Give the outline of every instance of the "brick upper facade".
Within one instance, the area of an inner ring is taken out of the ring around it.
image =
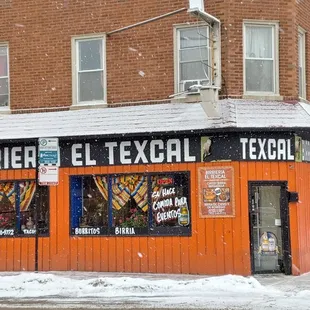
[[[57,1],[17,0],[10,2],[0,0],[0,43],[9,43],[10,95],[10,110],[45,108],[70,107],[72,103],[72,63],[71,54],[72,36],[79,36],[105,33],[168,13],[188,6],[188,0],[113,0],[109,1],[95,0],[62,0]],[[174,48],[173,25],[198,21],[195,17],[191,16],[185,10],[176,14],[113,34],[106,39],[107,104],[111,105],[125,102],[156,101],[167,100],[169,96],[175,92],[174,83]],[[229,97],[243,97],[243,20],[279,21],[279,94],[286,100],[298,100],[298,25],[306,31],[310,31],[310,2],[305,0],[255,1],[257,0],[231,1],[207,0],[205,4],[205,11],[221,20],[221,64],[222,86],[221,95]],[[309,38],[306,32],[306,73],[310,70]],[[309,100],[310,88],[307,85],[307,96]]]

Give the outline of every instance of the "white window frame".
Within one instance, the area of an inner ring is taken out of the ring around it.
[[[72,92],[73,106],[93,105],[97,106],[101,104],[106,105],[107,103],[107,82],[106,75],[107,77],[106,68],[106,34],[99,34],[97,35],[89,35],[74,37],[72,37],[71,48],[72,46]],[[78,99],[79,98],[78,93],[79,90],[78,79],[79,58],[78,43],[79,41],[88,40],[97,40],[99,39],[103,40],[102,41],[103,69],[103,100],[79,102]]]
[[[204,11],[204,0],[189,0],[189,7],[190,9],[195,8],[200,9],[198,10]]]
[[[7,106],[0,106],[0,110],[5,110],[9,109],[10,105],[10,78],[9,61],[9,47],[8,43],[0,43],[0,47],[6,47],[7,49],[7,76],[0,77],[1,78],[7,78],[8,80],[8,102]]]
[[[298,92],[299,98],[306,99],[306,31],[300,27],[298,27],[298,87]],[[299,82],[300,80],[299,71],[300,65],[302,65],[302,84],[300,88]],[[301,88],[301,93],[300,94],[300,90]],[[301,41],[301,45],[300,47],[300,43]]]
[[[175,90],[174,88],[175,93],[183,92],[183,90],[181,90],[179,86],[180,82],[180,74],[179,65],[180,59],[179,55],[180,47],[180,30],[181,30],[200,27],[208,27],[208,34],[210,38],[213,36],[213,31],[208,23],[202,23],[196,24],[198,23],[194,24],[185,24],[175,25],[174,30],[174,60],[175,58],[174,66],[174,70]],[[211,43],[211,39],[209,45],[210,49],[208,55],[209,59],[209,63],[210,65],[214,63],[214,56],[212,51],[213,47]],[[210,67],[209,70],[209,74],[210,84],[205,87],[206,88],[210,88],[214,87],[213,82],[214,84],[213,74],[212,70],[213,71]]]
[[[266,21],[248,20],[244,20],[243,23],[243,91],[244,95],[257,96],[280,96],[279,93],[279,25],[278,21]],[[273,66],[274,74],[273,86],[274,92],[270,92],[264,91],[262,92],[258,91],[252,92],[254,91],[246,91],[246,26],[259,26],[272,27],[273,31],[272,32],[272,39],[273,43],[272,48],[273,62],[274,62]]]

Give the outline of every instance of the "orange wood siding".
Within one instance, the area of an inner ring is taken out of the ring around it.
[[[295,247],[299,247],[299,264],[293,267],[296,269],[296,273],[304,273],[310,271],[310,206],[310,163],[296,163],[296,187],[299,194],[299,202],[292,204],[291,209],[294,208],[298,218],[298,239],[298,243]]]
[[[168,273],[217,274],[232,274],[251,275],[249,228],[248,205],[248,181],[275,180],[288,181],[290,190],[296,190],[296,186],[302,188],[300,192],[302,202],[298,208],[294,204],[290,204],[290,218],[293,262],[295,270],[310,270],[310,253],[309,246],[310,238],[307,234],[307,224],[310,219],[310,203],[307,199],[307,188],[305,184],[309,187],[310,165],[296,164],[299,176],[296,183],[295,163],[263,162],[217,162],[213,163],[196,163],[97,167],[61,168],[59,178],[60,182],[58,186],[50,188],[50,237],[43,237],[39,239],[39,270],[57,270],[102,271]],[[163,237],[152,236],[136,237],[105,236],[89,237],[70,236],[70,214],[69,175],[120,173],[165,172],[163,171],[190,171],[190,197],[192,232],[192,237],[167,236]],[[199,218],[198,187],[198,168],[205,166],[222,166],[234,166],[234,175],[236,216],[232,218]],[[0,238],[0,270],[34,270],[34,238],[24,237]],[[35,178],[35,170],[4,171],[3,169],[0,173],[0,180],[27,178]],[[299,221],[299,233],[303,235],[298,242],[297,222]],[[301,265],[299,263],[299,247],[301,247]]]

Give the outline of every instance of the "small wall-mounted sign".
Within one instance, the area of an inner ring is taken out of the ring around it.
[[[198,172],[199,180],[199,196],[200,216],[201,218],[214,217],[235,217],[234,185],[234,172],[233,167],[222,166],[220,167],[205,167],[199,168],[199,174]]]
[[[58,163],[58,148],[59,150],[58,143],[58,138],[39,138],[39,163],[42,164],[50,164],[57,165]]]
[[[58,185],[59,181],[59,170],[57,166],[52,166],[40,165],[38,169],[38,177],[39,185],[43,186],[50,185]]]

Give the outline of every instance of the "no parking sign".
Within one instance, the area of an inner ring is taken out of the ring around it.
[[[39,185],[58,185],[59,181],[58,175],[59,175],[58,167],[56,166],[52,166],[40,165],[39,168],[38,173]]]

